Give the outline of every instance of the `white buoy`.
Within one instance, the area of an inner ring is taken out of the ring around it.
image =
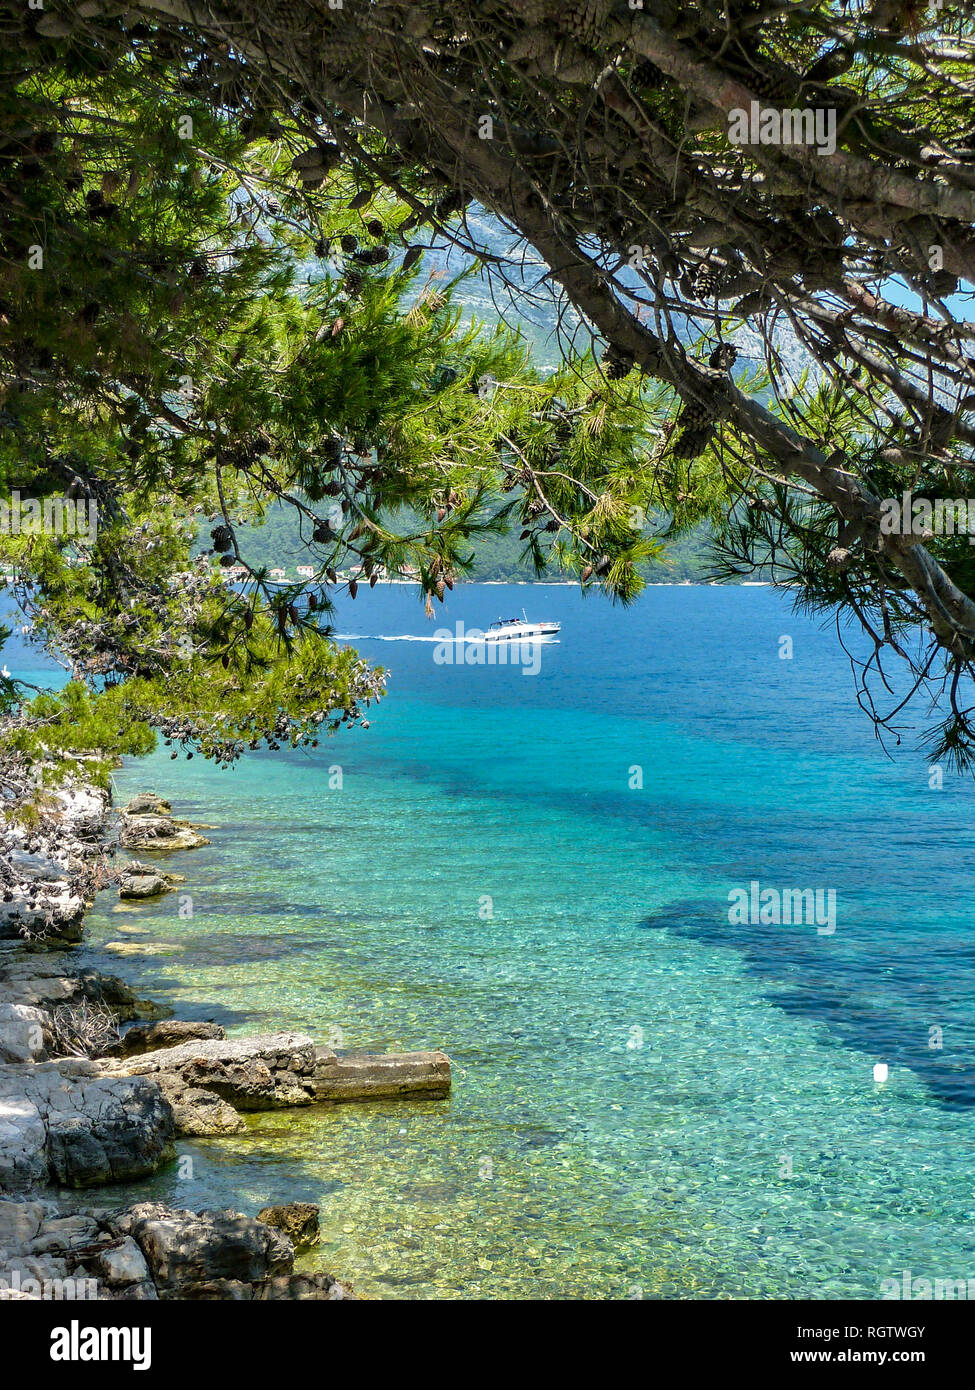
[[[876,1083],[882,1083],[887,1081],[889,1073],[888,1063],[876,1063],[873,1068],[873,1078]]]

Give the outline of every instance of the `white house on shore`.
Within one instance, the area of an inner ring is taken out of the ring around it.
[[[270,571],[270,579],[275,580],[284,581],[286,578],[286,570],[279,568],[272,568]]]
[[[313,578],[315,573],[314,567],[305,565],[306,566],[297,566],[297,572],[298,576],[304,578]]]

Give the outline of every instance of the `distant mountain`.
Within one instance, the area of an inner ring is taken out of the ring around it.
[[[544,374],[558,369],[566,349],[584,353],[593,343],[592,334],[552,279],[538,254],[483,209],[474,204],[467,212],[467,225],[486,253],[515,263],[506,267],[504,277],[483,267],[469,276],[454,292],[466,323],[474,319],[492,328],[500,319],[526,339],[536,368]],[[297,564],[309,562],[296,519],[289,510],[273,509],[262,527],[247,529],[245,550],[251,563],[284,568],[292,578]],[[652,581],[701,581],[711,577],[710,532],[704,524],[680,538],[667,542],[667,562],[646,564],[643,571]],[[478,580],[535,580],[533,567],[522,559],[523,544],[511,533],[479,539],[471,578]],[[473,264],[473,257],[448,243],[433,246],[423,259],[422,268],[450,281]],[[811,361],[787,324],[777,333],[776,344],[783,366],[796,381]],[[764,349],[758,334],[744,326],[732,336],[739,353],[739,369],[752,374],[764,364]],[[322,275],[322,263],[313,260],[304,266],[311,279]],[[422,274],[416,282],[418,292],[426,277]]]
[[[297,565],[314,563],[301,537],[298,518],[289,506],[283,504],[269,509],[264,525],[237,528],[242,552],[253,567],[280,568],[286,570],[288,579],[295,579]],[[523,561],[524,542],[518,540],[517,530],[501,536],[489,535],[480,538],[474,547],[474,566],[469,578],[473,581],[533,581],[537,578],[530,562]],[[709,577],[709,534],[706,527],[699,528],[667,544],[667,563],[649,563],[643,567],[644,575],[655,581],[700,581]],[[551,581],[561,577],[559,572],[552,570],[542,577]],[[207,542],[205,528],[201,534],[201,546]]]

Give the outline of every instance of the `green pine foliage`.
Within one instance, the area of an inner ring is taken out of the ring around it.
[[[178,756],[199,753],[228,765],[247,748],[297,746],[360,720],[384,691],[384,674],[331,642],[329,622],[339,569],[354,562],[367,582],[383,568],[416,574],[429,611],[459,579],[475,573],[478,547],[517,534],[518,566],[582,576],[628,601],[641,588],[645,562],[660,550],[641,520],[651,500],[641,463],[652,443],[646,424],[659,404],[631,379],[611,379],[591,357],[546,378],[534,369],[520,334],[463,320],[459,284],[422,271],[422,220],[408,202],[354,181],[324,129],[235,85],[233,65],[198,47],[133,42],[120,23],[117,49],[49,39],[22,52],[13,41],[0,56],[0,483],[3,495],[82,508],[86,527],[0,526],[0,557],[14,572],[22,608],[70,677],[63,692],[38,695],[4,677],[0,747],[38,764],[48,779],[92,757],[145,752],[160,735]],[[316,573],[313,584],[272,585],[258,545],[262,524],[284,515]],[[246,585],[227,585],[225,570],[243,565]],[[392,157],[375,138],[369,154],[380,162]]]

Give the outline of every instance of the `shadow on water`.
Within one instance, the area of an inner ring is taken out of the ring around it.
[[[232,1208],[253,1216],[264,1206],[303,1200],[321,1205],[327,1214],[330,1202],[340,1203],[346,1184],[339,1178],[324,1178],[314,1158],[307,1161],[301,1156],[302,1130],[298,1126],[289,1142],[278,1130],[262,1124],[265,1115],[244,1116],[247,1129],[226,1139],[177,1139],[175,1156],[154,1174],[141,1179],[115,1184],[100,1184],[97,1189],[97,1206],[106,1209],[127,1207],[134,1202],[162,1202],[174,1207],[199,1211]],[[55,1196],[65,1211],[86,1210],[92,1206],[92,1189],[57,1189]]]
[[[171,974],[157,964],[156,958],[140,956],[117,956],[97,946],[86,944],[77,948],[78,954],[72,962],[72,968],[91,968],[103,975],[118,977],[133,990],[139,1000],[149,1000],[166,1011],[166,1016],[181,1020],[214,1022],[228,1029],[250,1022],[250,1015],[246,1012],[222,1006],[219,1002],[219,993],[207,995],[206,999],[184,998],[185,982],[181,976]]]
[[[916,952],[898,953],[895,941],[859,941],[852,951],[828,953],[833,936],[819,936],[814,926],[729,926],[724,906],[691,899],[669,904],[638,923],[642,931],[672,931],[713,946],[732,947],[742,954],[748,973],[763,982],[763,999],[790,1015],[826,1025],[827,1042],[912,1071],[945,1109],[964,1111],[975,1105],[975,1026],[966,992],[953,976],[951,963],[945,961],[938,978],[918,978]],[[955,969],[959,948],[953,948]],[[975,956],[975,944],[966,953]]]

